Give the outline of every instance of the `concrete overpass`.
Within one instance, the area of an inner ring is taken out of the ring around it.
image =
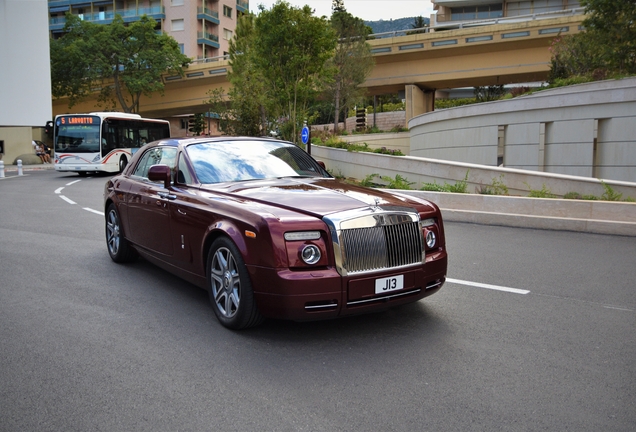
[[[572,14],[563,16],[512,20],[494,24],[451,29],[443,29],[424,33],[374,39],[369,41],[376,64],[367,80],[362,85],[373,95],[387,94],[404,91],[407,102],[407,121],[414,116],[434,110],[434,91],[441,89],[545,81],[550,68],[550,45],[555,36],[575,34],[580,32],[583,14]],[[164,96],[156,95],[151,98],[142,97],[140,114],[149,117],[163,118],[205,111],[204,101],[210,98],[206,93],[212,89],[222,88],[227,92],[230,85],[226,75],[230,68],[228,60],[212,61],[192,64],[186,71],[185,77],[173,76],[163,76],[166,87]],[[94,100],[88,100],[68,110],[66,99],[52,101],[54,115],[71,112],[88,112],[98,110]]]

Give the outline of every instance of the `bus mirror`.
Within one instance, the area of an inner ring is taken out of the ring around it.
[[[163,182],[166,189],[171,185],[171,172],[170,168],[166,165],[162,164],[153,165],[149,168],[148,173],[148,180],[155,182]]]

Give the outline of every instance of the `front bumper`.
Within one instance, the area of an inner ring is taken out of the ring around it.
[[[334,269],[298,272],[251,266],[248,267],[258,307],[262,315],[271,318],[304,321],[325,319],[380,311],[396,306],[417,301],[438,291],[445,281],[447,266],[447,254],[444,252],[436,254],[435,260],[427,261],[425,265],[343,277]],[[384,295],[375,295],[375,280],[396,275],[404,275],[404,286],[401,290],[393,291]]]

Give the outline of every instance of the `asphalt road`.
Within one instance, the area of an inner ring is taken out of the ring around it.
[[[268,321],[257,329],[235,332],[223,328],[214,317],[206,293],[143,261],[128,265],[113,264],[106,250],[101,202],[105,177],[84,178],[47,171],[31,171],[21,178],[11,174],[0,180],[0,431],[9,431],[619,431],[636,431],[636,242],[633,238],[448,223],[446,229],[450,257],[448,282],[440,292],[420,302],[383,313],[324,322],[303,323]]]

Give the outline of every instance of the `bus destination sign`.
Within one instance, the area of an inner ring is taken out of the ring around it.
[[[61,123],[62,125],[69,124],[81,125],[84,124],[99,124],[99,117],[95,116],[66,116],[60,118]]]

